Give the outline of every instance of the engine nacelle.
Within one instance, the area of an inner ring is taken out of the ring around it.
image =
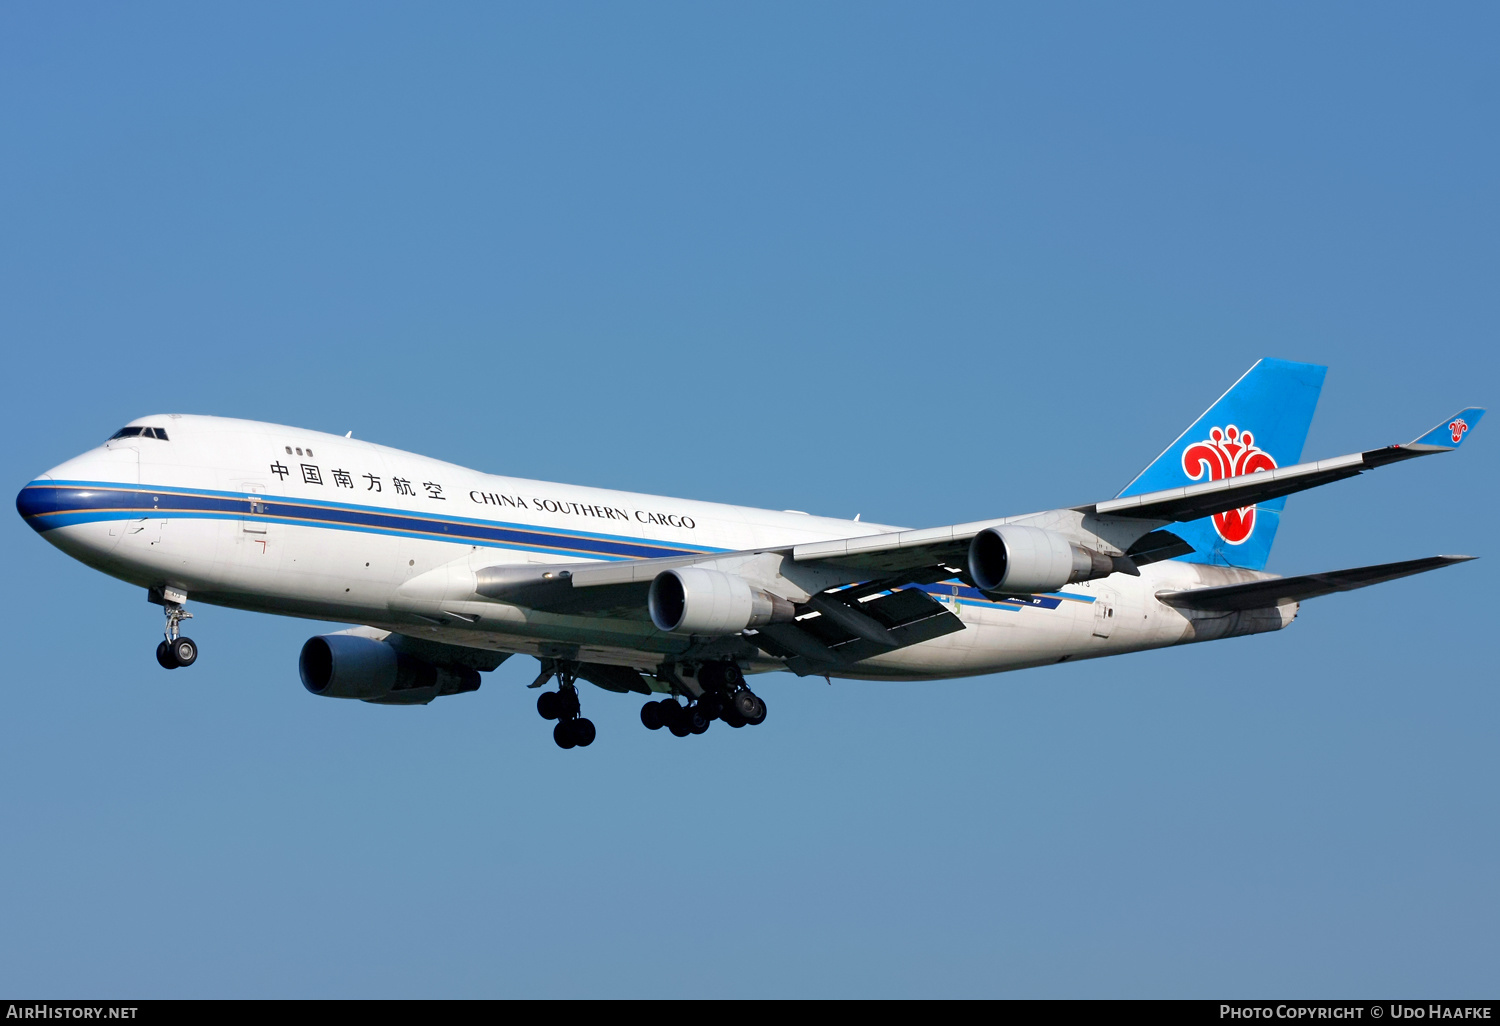
[[[772,623],[790,622],[795,616],[794,606],[786,600],[756,588],[737,575],[696,567],[665,570],[653,579],[648,598],[648,610],[657,629],[668,632],[712,636],[735,634],[747,628]]]
[[[1109,556],[1070,541],[1058,533],[1038,528],[1018,525],[1003,525],[980,532],[971,542],[968,555],[969,573],[980,591],[1007,594],[1022,594],[1053,591],[1067,584],[1105,577],[1117,571],[1138,575],[1139,571],[1128,558]]]
[[[303,646],[299,660],[299,675],[308,692],[325,697],[356,699],[389,704],[417,704],[426,702],[437,696],[477,690],[481,683],[478,671],[467,667],[453,668],[437,666],[398,651],[386,642],[356,635],[334,634],[310,638]]]

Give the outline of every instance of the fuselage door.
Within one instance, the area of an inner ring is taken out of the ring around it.
[[[1114,604],[1110,595],[1100,592],[1093,604],[1094,620],[1092,633],[1094,637],[1106,639],[1110,637],[1114,622]]]
[[[245,482],[241,485],[246,494],[246,508],[241,519],[242,532],[246,535],[262,539],[267,535],[268,525],[267,489],[263,483]]]

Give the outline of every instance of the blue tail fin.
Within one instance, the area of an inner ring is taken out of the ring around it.
[[[1299,463],[1327,367],[1267,358],[1259,361],[1121,492],[1120,498]],[[1167,528],[1194,548],[1192,553],[1179,557],[1184,561],[1235,566],[1259,570],[1265,568],[1286,499],[1278,499]]]

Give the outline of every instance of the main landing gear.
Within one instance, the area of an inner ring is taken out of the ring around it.
[[[192,614],[186,610],[183,604],[186,599],[186,594],[170,589],[152,589],[148,594],[148,599],[163,605],[166,618],[163,641],[158,644],[156,651],[157,662],[164,668],[169,670],[192,665],[198,657],[198,647],[193,640],[179,634],[179,621],[192,618]]]
[[[560,748],[586,747],[592,743],[596,736],[596,729],[591,720],[580,716],[581,706],[576,684],[576,674],[560,661],[550,673],[544,672],[547,676],[556,675],[560,688],[556,691],[545,691],[538,696],[537,707],[539,714],[545,719],[558,721],[553,731],[554,740]]]
[[[704,733],[715,718],[735,728],[759,724],[766,719],[766,704],[744,684],[743,673],[737,665],[731,662],[705,664],[699,671],[698,680],[704,694],[684,706],[673,697],[644,704],[640,713],[642,724],[653,731],[666,727],[674,736],[683,737]]]

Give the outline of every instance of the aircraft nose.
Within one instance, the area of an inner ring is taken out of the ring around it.
[[[32,528],[40,533],[47,529],[46,515],[56,512],[58,507],[56,487],[49,475],[42,475],[22,488],[16,498],[16,507],[19,514]]]

